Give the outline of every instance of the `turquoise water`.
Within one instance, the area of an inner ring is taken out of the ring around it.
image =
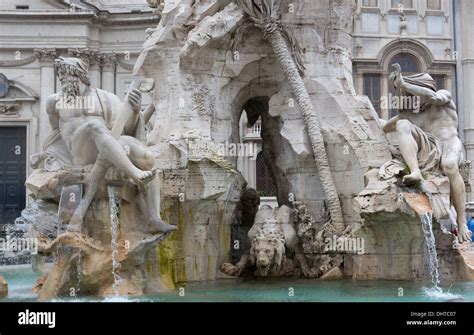
[[[61,298],[56,301],[105,301],[109,302],[122,301],[137,302],[142,301],[165,302],[429,302],[462,301],[474,302],[474,282],[458,283],[447,285],[442,283],[443,293],[433,292],[424,288],[424,283],[379,281],[361,282],[355,282],[348,280],[329,282],[302,279],[292,280],[282,280],[268,279],[248,280],[240,279],[238,280],[227,280],[203,284],[190,284],[176,291],[140,297],[98,299],[100,298]],[[2,301],[35,301],[36,296],[30,292],[35,283],[37,276],[31,269],[25,268],[7,270],[0,268],[0,275],[6,279],[9,285],[9,297]]]

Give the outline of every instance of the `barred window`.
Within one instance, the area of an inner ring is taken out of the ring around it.
[[[364,74],[363,79],[364,77],[364,95],[368,96],[374,108],[380,116],[381,114],[381,82],[379,74]]]
[[[276,187],[270,171],[265,163],[264,158],[263,152],[261,152],[257,155],[256,162],[256,189],[260,196],[268,197],[272,196],[276,196]]]
[[[445,76],[443,75],[432,75],[433,79],[435,80],[436,84],[438,90],[445,89]]]
[[[397,63],[400,64],[402,72],[404,75],[408,75],[415,74],[420,72],[418,62],[415,57],[410,54],[406,53],[400,53],[394,57],[390,63],[391,64]]]

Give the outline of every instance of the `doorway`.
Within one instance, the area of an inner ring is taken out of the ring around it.
[[[26,127],[0,127],[0,235],[3,235],[8,225],[13,224],[16,218],[21,215],[21,211],[25,208],[26,196],[25,182],[26,176]]]

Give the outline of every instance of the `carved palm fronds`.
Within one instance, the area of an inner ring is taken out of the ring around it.
[[[237,0],[238,4],[247,15],[254,25],[263,31],[264,38],[268,40],[270,35],[277,31],[286,39],[291,47],[291,50],[297,67],[301,75],[303,75],[305,67],[302,58],[302,53],[299,45],[290,33],[283,29],[280,19],[280,11],[279,11],[281,0]]]
[[[301,75],[303,64],[300,52],[296,42],[282,27],[280,19],[280,0],[236,0],[237,3],[248,16],[251,22],[257,27],[263,31],[264,38],[269,41],[279,61],[293,93],[297,101],[299,108],[303,115],[311,144],[314,154],[316,165],[328,204],[328,208],[331,216],[331,223],[335,231],[341,234],[344,230],[344,224],[342,210],[337,192],[330,168],[322,134],[319,119],[313,106]],[[293,49],[291,53],[286,43],[286,39],[290,44]],[[293,51],[295,59],[291,56]]]

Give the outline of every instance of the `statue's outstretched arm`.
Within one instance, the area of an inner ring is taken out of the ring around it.
[[[405,82],[404,81],[400,88],[406,92],[414,96],[419,96],[428,103],[438,105],[444,105],[448,104],[451,100],[451,94],[447,91],[443,90],[436,92],[430,89]]]

